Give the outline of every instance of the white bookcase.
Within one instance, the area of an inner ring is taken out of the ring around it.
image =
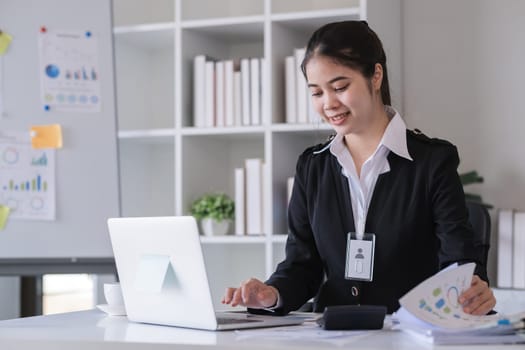
[[[265,177],[269,190],[265,192],[267,206],[264,217],[264,226],[270,228],[263,236],[243,236],[201,237],[214,299],[217,303],[226,286],[237,285],[246,278],[253,276],[265,280],[283,258],[287,230],[286,217],[286,179],[294,175],[297,156],[308,146],[323,142],[332,130],[322,123],[292,125],[284,123],[284,57],[293,54],[293,49],[304,46],[313,30],[325,23],[351,19],[366,19],[383,40],[387,52],[389,75],[395,105],[400,108],[401,66],[400,59],[401,33],[399,0],[126,0],[113,0],[119,137],[120,170],[122,197],[122,216],[188,215],[191,202],[204,193],[222,191],[234,198],[234,168],[242,167],[246,158],[262,158],[268,164]],[[200,96],[193,96],[193,57],[200,53],[220,59],[247,57],[264,57],[267,67],[262,90],[263,115],[261,126],[200,128],[193,127],[193,99]]]

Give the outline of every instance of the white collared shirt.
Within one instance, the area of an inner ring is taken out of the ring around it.
[[[399,156],[407,159],[411,161],[413,160],[408,152],[406,137],[406,124],[396,110],[389,106],[385,106],[385,110],[390,118],[390,121],[386,128],[382,138],[373,154],[364,162],[361,168],[361,176],[359,177],[352,157],[344,142],[344,135],[337,134],[330,145],[330,152],[335,156],[342,167],[342,173],[348,178],[353,215],[357,238],[361,240],[364,233],[366,221],[366,217],[377,180],[380,174],[390,171],[390,167],[387,157],[389,152],[393,152]]]

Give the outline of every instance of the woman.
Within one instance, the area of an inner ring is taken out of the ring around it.
[[[284,314],[300,307],[309,299],[316,295],[315,311],[321,311],[328,304],[367,304],[386,305],[390,314],[398,309],[398,299],[422,281],[452,263],[476,262],[476,270],[470,287],[458,298],[465,312],[478,315],[486,314],[495,306],[495,298],[488,284],[480,250],[473,244],[473,231],[468,219],[463,190],[457,172],[459,158],[455,146],[446,141],[429,138],[419,132],[408,131],[402,117],[391,106],[385,54],[379,38],[364,21],[346,21],[326,25],[318,29],[309,40],[302,66],[309,87],[314,108],[334,129],[336,136],[327,143],[309,148],[298,159],[293,192],[289,207],[289,234],[286,246],[286,257],[266,283],[251,278],[236,288],[228,288],[222,303],[269,310],[277,314]]]

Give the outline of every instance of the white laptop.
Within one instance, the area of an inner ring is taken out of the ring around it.
[[[224,330],[298,324],[302,323],[304,318],[290,316],[280,317],[248,314],[243,312],[215,312],[213,306],[196,220],[190,216],[181,216],[177,217],[153,217],[109,218],[108,226],[128,319],[132,321],[139,322],[211,330]]]

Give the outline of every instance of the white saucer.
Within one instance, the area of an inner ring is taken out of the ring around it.
[[[124,306],[123,305],[117,306],[111,306],[107,304],[100,304],[95,307],[111,316],[124,316],[126,315],[126,311]]]

